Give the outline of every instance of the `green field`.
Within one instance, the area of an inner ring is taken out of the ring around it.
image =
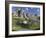
[[[20,22],[26,21],[31,22],[32,20],[33,19],[29,19],[18,17],[17,17],[12,14],[12,31],[16,31],[24,29],[33,30],[40,30],[40,23],[36,23],[34,22],[31,24],[25,24],[27,25],[21,24],[17,24]]]

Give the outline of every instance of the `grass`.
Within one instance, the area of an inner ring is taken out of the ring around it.
[[[21,21],[21,22],[26,20],[27,21],[31,22],[31,19],[22,18],[20,17],[16,18],[15,16],[12,16],[12,31],[17,31],[23,29],[35,30],[39,30],[40,29],[40,25],[41,24],[37,23],[38,24],[32,23],[32,25],[28,24],[30,25],[24,25],[16,24],[16,23]]]

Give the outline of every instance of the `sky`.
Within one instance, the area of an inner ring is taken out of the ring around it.
[[[12,10],[13,12],[16,11],[17,8],[19,9],[20,8],[22,9],[24,13],[28,13],[40,15],[40,8],[32,7],[16,7],[12,7]]]

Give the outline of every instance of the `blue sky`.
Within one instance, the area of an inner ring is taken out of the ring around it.
[[[12,10],[13,12],[16,11],[17,8],[21,8],[22,9],[24,13],[30,13],[40,15],[40,8],[32,7],[12,7]]]

